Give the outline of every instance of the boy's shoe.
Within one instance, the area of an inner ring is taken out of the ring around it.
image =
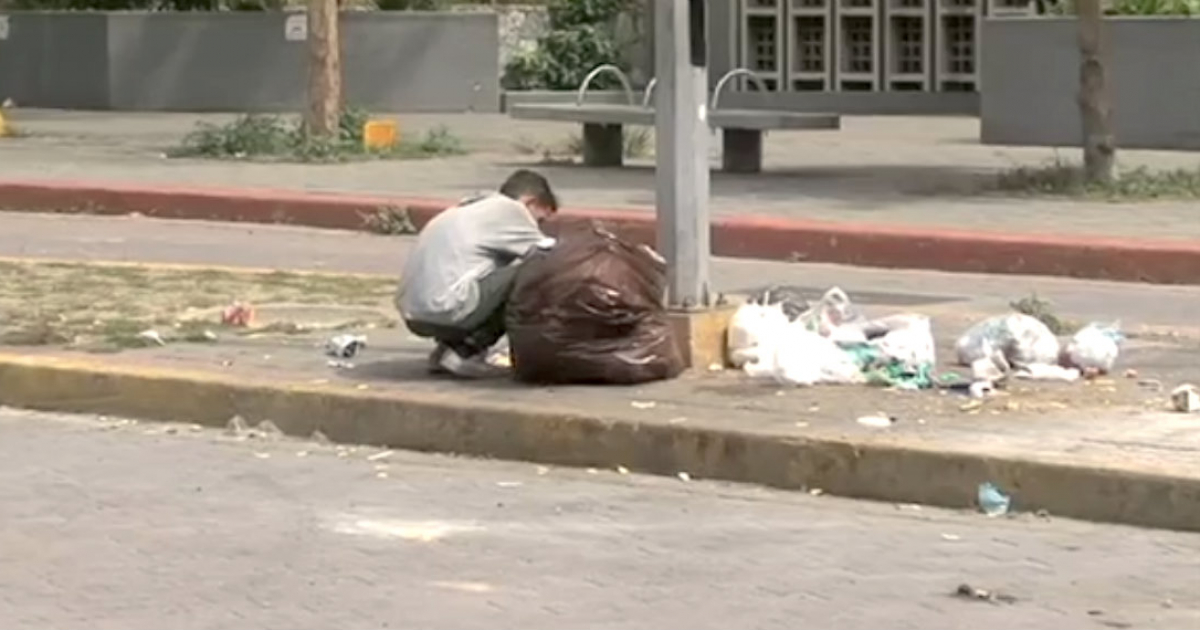
[[[439,362],[439,367],[450,374],[460,378],[473,379],[479,379],[499,377],[507,374],[509,370],[491,365],[487,361],[487,352],[464,358],[451,349],[447,349],[443,354]]]
[[[447,346],[439,342],[430,354],[428,358],[428,369],[430,374],[447,374],[446,369],[441,364],[445,354],[450,350]]]

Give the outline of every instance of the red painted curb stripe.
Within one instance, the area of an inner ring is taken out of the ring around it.
[[[1200,284],[1200,242],[981,233],[931,228],[919,229],[805,221],[759,216],[715,218],[712,225],[713,254],[721,256],[965,272],[1048,275],[1168,284]],[[384,208],[405,208],[418,229],[449,204],[444,200],[365,195],[217,188],[160,187],[72,182],[0,181],[0,209],[11,211],[112,214],[136,213],[163,218],[270,223],[357,230],[365,228],[365,217]],[[653,244],[655,236],[654,216],[645,212],[592,209],[570,209],[555,222],[562,224],[599,220],[631,240]]]

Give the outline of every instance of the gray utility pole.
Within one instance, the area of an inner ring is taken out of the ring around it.
[[[668,263],[668,302],[671,307],[698,308],[710,306],[709,269],[710,253],[709,194],[709,133],[707,103],[705,0],[649,0],[655,3],[654,26],[656,85],[656,211],[658,226],[658,248]]]

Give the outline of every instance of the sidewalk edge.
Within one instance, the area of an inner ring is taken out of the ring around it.
[[[34,357],[0,353],[0,404],[51,411],[100,414],[221,426],[235,414],[253,423],[268,418],[291,436],[309,436],[318,429],[334,441],[560,465],[616,468],[665,475],[687,472],[694,478],[754,483],[788,489],[818,488],[831,495],[958,508],[970,508],[977,484],[988,479],[1012,491],[1021,511],[1045,510],[1056,516],[1183,530],[1200,530],[1200,477],[1173,476],[1127,468],[1076,466],[1053,462],[934,450],[906,444],[759,434],[591,416],[585,413],[503,404],[466,403],[452,396],[402,394],[236,379],[226,375],[114,365],[95,360]]]

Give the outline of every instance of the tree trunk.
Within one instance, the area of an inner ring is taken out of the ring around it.
[[[337,0],[309,0],[308,7],[309,67],[308,108],[305,120],[307,132],[311,135],[319,137],[330,137],[338,132],[340,112],[342,101],[342,80],[338,12],[339,4]]]
[[[1078,42],[1081,61],[1080,72],[1080,88],[1078,99],[1082,124],[1084,163],[1084,174],[1089,183],[1102,183],[1111,181],[1114,177],[1115,157],[1115,139],[1111,126],[1111,103],[1106,66],[1108,54],[1102,14],[1101,0],[1076,0],[1079,35]]]

